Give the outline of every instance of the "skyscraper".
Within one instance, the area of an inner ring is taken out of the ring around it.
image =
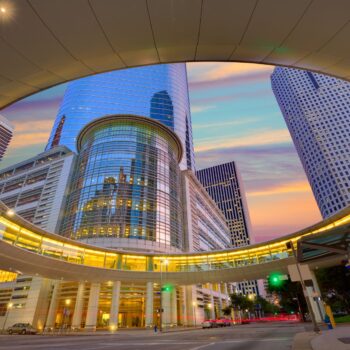
[[[251,244],[250,229],[250,221],[248,209],[246,201],[244,189],[240,174],[234,161],[227,163],[218,165],[197,171],[196,174],[200,182],[223,213],[230,231],[231,237],[231,245],[238,247]],[[247,295],[251,294],[258,295],[259,293],[257,281],[253,280],[251,281],[243,281],[237,284],[237,292]]]
[[[69,84],[66,91],[58,113],[46,149],[59,145],[63,145],[75,151],[76,147],[76,138],[80,130],[87,124],[97,118],[114,114],[131,114],[149,117],[158,121],[172,129],[180,137],[185,154],[180,164],[180,169],[194,169],[194,155],[192,137],[191,116],[190,114],[186,64],[169,64],[151,66],[115,71],[96,75],[77,80]]]
[[[346,81],[323,75],[295,69],[276,67],[271,77],[272,88],[285,120],[312,189],[322,215],[324,219],[350,204],[350,84]]]
[[[247,245],[251,243],[250,234],[250,220],[241,178],[234,161],[227,163],[218,165],[197,171],[196,174],[200,182],[224,214],[228,226],[230,230],[232,246],[238,247]]]
[[[11,140],[13,135],[13,127],[9,121],[5,118],[1,116],[0,117],[0,160],[2,159]]]

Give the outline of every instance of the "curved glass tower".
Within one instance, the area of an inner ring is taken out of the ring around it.
[[[46,148],[48,149],[60,144],[66,146],[76,152],[76,139],[79,132],[86,124],[95,119],[106,115],[117,114],[134,114],[149,117],[158,121],[172,129],[180,137],[185,154],[180,165],[181,169],[194,169],[194,157],[190,109],[189,104],[186,64],[169,64],[167,65],[158,65],[114,71],[83,78],[70,83],[67,88],[57,116]]]
[[[176,134],[162,124],[149,118],[130,115],[115,115],[96,119],[85,126],[77,138],[78,156],[66,208],[61,234],[76,239],[86,239],[91,243],[102,246],[141,250],[164,251],[183,249],[182,209],[180,202],[180,170],[178,164],[183,156],[181,142]]]

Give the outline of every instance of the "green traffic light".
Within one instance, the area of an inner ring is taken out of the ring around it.
[[[269,277],[269,281],[271,286],[278,287],[282,285],[283,281],[281,277],[282,277],[282,275],[277,273],[273,274],[272,273]]]

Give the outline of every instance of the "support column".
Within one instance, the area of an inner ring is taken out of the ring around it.
[[[52,296],[46,321],[45,329],[48,329],[56,327],[55,326],[56,315],[58,302],[58,293],[60,285],[59,281],[54,281],[53,286]]]
[[[230,304],[229,301],[229,295],[228,290],[227,283],[224,283],[223,286],[223,292],[225,296],[224,299],[225,297],[225,307],[226,307]]]
[[[121,282],[116,280],[113,284],[112,290],[111,301],[110,314],[109,323],[109,327],[112,331],[118,328],[119,305],[120,301],[120,296]]]
[[[197,324],[199,320],[197,320],[197,307],[198,309],[197,303],[197,299],[196,286],[186,286],[186,300],[187,320],[187,325],[192,326],[196,325]]]
[[[75,329],[80,329],[81,327],[83,309],[84,299],[85,284],[84,282],[80,282],[78,286],[75,305],[74,310],[72,321],[72,328]]]
[[[218,287],[218,292],[219,296],[218,301],[218,313],[219,315],[217,316],[221,317],[222,315],[222,307],[223,309],[222,300],[221,285],[219,282]]]
[[[186,288],[185,286],[181,286],[180,289],[181,289],[180,308],[181,312],[180,313],[180,321],[183,326],[187,326],[188,324],[187,312],[187,308],[186,299],[187,301],[186,294]]]
[[[95,331],[96,329],[97,318],[98,310],[99,298],[100,288],[100,284],[98,283],[92,283],[91,282],[89,299],[87,312],[85,326],[85,330],[90,331]]]
[[[215,307],[213,293],[213,287],[211,283],[210,285],[210,305],[209,309],[210,315],[210,319],[214,319],[216,318],[215,315]]]
[[[325,311],[324,306],[321,300],[321,292],[315,275],[314,271],[310,269],[313,285],[313,287],[308,287],[306,288],[308,292],[309,298],[314,311],[315,317],[317,322],[323,322],[325,315]]]
[[[162,302],[162,307],[164,311],[162,314],[162,321],[163,327],[171,324],[171,295],[172,293],[168,291],[163,291],[161,292]]]
[[[152,327],[153,325],[154,305],[154,291],[153,282],[147,282],[146,287],[146,301],[145,320],[145,326],[148,327]]]
[[[175,285],[171,294],[171,322],[173,325],[177,325],[178,322],[177,317],[177,291]]]

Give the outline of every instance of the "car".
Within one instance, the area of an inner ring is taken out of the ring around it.
[[[216,320],[216,322],[217,326],[220,327],[225,327],[230,326],[230,320],[227,319],[223,317]]]
[[[214,328],[218,327],[215,320],[206,320],[202,322],[202,326],[203,330],[205,328]]]
[[[7,329],[8,334],[37,334],[37,329],[33,327],[30,323],[17,323]]]

